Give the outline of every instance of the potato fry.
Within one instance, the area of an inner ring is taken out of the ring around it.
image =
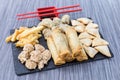
[[[15,31],[13,35],[12,36],[11,41],[14,42],[17,40],[16,38],[19,33],[19,30],[15,29]]]
[[[43,28],[44,30],[44,26],[39,26],[41,27],[37,27],[29,30],[26,30],[19,35],[19,39],[22,38],[23,38],[29,35],[30,34],[32,34],[36,32],[40,32]]]
[[[12,37],[12,35],[11,35],[9,36],[4,40],[7,42],[7,43],[11,41]]]

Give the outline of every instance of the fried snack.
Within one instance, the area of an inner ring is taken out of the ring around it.
[[[68,46],[68,42],[67,44],[65,38],[65,34],[64,34],[58,29],[54,29],[52,32],[52,37],[56,47],[58,51],[60,57],[64,59],[66,58],[66,56],[70,55],[69,47]]]
[[[108,45],[109,44],[106,40],[99,38],[95,38],[92,42],[92,46],[99,46]]]
[[[47,40],[47,44],[50,51],[52,55],[53,61],[54,59],[54,64],[56,65],[60,65],[65,64],[65,60],[59,57],[58,52],[55,45],[53,40],[52,37],[48,37]]]
[[[70,24],[70,16],[68,15],[64,15],[63,17],[62,15],[61,22],[64,24]]]
[[[15,31],[12,36],[11,41],[14,42],[16,41],[16,37],[18,36],[19,32],[19,30],[15,29]]]
[[[78,21],[76,20],[71,20],[72,27],[73,26],[78,26],[82,24]]]
[[[86,29],[93,29],[91,28],[96,29],[98,28],[98,25],[94,23],[89,23],[86,27]]]
[[[108,57],[111,57],[110,50],[109,52],[108,46],[99,46],[95,47],[95,49],[102,53],[104,55]]]
[[[46,19],[42,19],[42,21],[37,25],[40,26],[44,26],[46,28],[51,28],[55,25],[51,19],[49,18],[44,18]]]
[[[25,61],[29,58],[29,54],[28,51],[22,51],[18,56],[19,61],[20,60],[22,64],[26,62]]]
[[[85,18],[79,18],[76,20],[86,25],[87,24],[93,22],[91,19]]]
[[[96,37],[94,36],[93,36],[87,33],[88,32],[84,32],[79,35],[79,39],[86,39],[84,38],[94,39]]]
[[[84,32],[84,27],[79,25],[80,26],[76,26],[75,29],[78,33]]]
[[[99,52],[97,50],[91,47],[84,46],[84,48],[86,52],[90,57],[90,58],[94,58],[94,56]]]
[[[26,61],[25,66],[29,69],[35,69],[37,67],[37,63],[29,59],[27,60]]]
[[[34,46],[31,44],[26,44],[25,46],[24,44],[23,50],[29,52],[33,51],[34,50]]]
[[[84,38],[86,39],[80,39],[80,41],[83,45],[90,46],[92,44],[92,40],[88,38]]]
[[[80,43],[79,39],[77,35],[77,33],[73,28],[69,27],[62,27],[63,31],[65,31],[68,41],[69,44],[72,52],[72,56],[75,58],[78,57],[82,59],[78,61],[86,60],[87,56],[86,54],[82,53],[83,52],[82,48],[82,44],[81,46]],[[81,57],[84,55],[86,57]]]
[[[18,39],[24,38],[25,37],[29,35],[34,33],[38,33],[45,28],[43,27],[45,26],[41,26],[39,27],[35,27],[34,29],[34,27],[29,30],[30,29],[28,29],[24,31],[20,34],[17,36],[19,36]]]
[[[99,38],[100,37],[99,30],[97,29],[92,28],[90,29],[86,29],[87,32],[92,35]]]
[[[7,43],[11,41],[12,37],[12,35],[11,35],[9,36],[4,40],[7,42]]]
[[[45,28],[42,32],[44,36],[45,39],[47,39],[47,37],[51,36],[52,32],[49,28]]]
[[[30,44],[34,45],[38,43],[39,43],[38,38],[39,38],[43,35],[40,34],[41,30],[45,27],[41,26],[39,27],[35,27],[29,28],[25,27],[21,27],[18,29],[16,29],[14,33],[8,37],[7,37],[5,41],[7,42],[11,42],[9,41],[13,42],[18,41],[14,44],[16,44],[16,47],[22,47],[26,44]]]
[[[84,48],[83,50],[83,46],[80,53],[82,54],[76,57],[77,61],[89,60],[88,59],[88,58],[86,54]]]

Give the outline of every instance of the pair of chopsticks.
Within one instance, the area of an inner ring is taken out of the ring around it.
[[[32,12],[30,12],[22,14],[17,14],[17,16],[18,18],[17,17],[18,20],[31,18],[40,17],[47,16],[51,15],[60,14],[66,13],[73,12],[81,11],[82,9],[78,6],[80,6],[78,3],[77,5],[67,6],[66,6],[59,8],[54,8],[43,10]],[[58,12],[57,12],[59,10],[68,9],[69,8],[78,8],[76,9],[70,10],[66,10]],[[56,12],[51,12],[49,14],[49,11],[52,11],[55,10],[57,11]],[[33,14],[31,15],[36,14],[38,15],[31,16],[27,16],[29,15]],[[43,13],[44,11],[44,14],[40,14],[38,13]],[[48,6],[48,8],[49,8],[49,7]],[[47,14],[47,12],[48,12],[48,13]]]

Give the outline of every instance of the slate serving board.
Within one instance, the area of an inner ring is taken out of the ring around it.
[[[28,74],[36,72],[45,71],[58,68],[63,67],[70,66],[83,63],[95,61],[104,59],[109,58],[105,56],[100,53],[99,53],[93,58],[94,59],[90,58],[86,61],[79,62],[77,61],[70,62],[63,65],[57,66],[55,66],[53,60],[51,59],[45,67],[41,70],[37,69],[33,70],[28,70],[23,64],[22,65],[18,59],[18,57],[19,53],[22,51],[22,48],[18,48],[14,46],[16,45],[13,43],[11,43],[13,56],[14,66],[15,72],[18,76],[26,74]],[[48,48],[45,40],[43,36],[42,38],[39,39],[40,43],[41,44],[46,48]],[[15,30],[11,30],[10,34],[11,32],[11,35],[14,31]],[[110,49],[109,47],[109,49],[110,50],[112,57],[111,57],[112,59],[113,55]]]

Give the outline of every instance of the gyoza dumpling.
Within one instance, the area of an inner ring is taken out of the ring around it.
[[[92,46],[97,46],[108,45],[109,43],[103,39],[99,38],[95,38],[92,42]]]
[[[92,44],[92,40],[88,38],[84,38],[86,39],[81,39],[80,41],[83,45],[90,46]]]
[[[76,20],[75,20],[71,20],[72,26],[77,26],[82,24],[78,21]]]
[[[99,52],[97,50],[91,47],[88,47],[84,46],[84,48],[87,54],[92,58],[94,58],[94,56]]]
[[[86,30],[88,33],[97,37],[100,37],[99,30],[97,29],[86,29]]]
[[[79,32],[79,33],[84,31],[84,27],[79,25],[80,26],[76,26],[74,29],[78,32]]]
[[[96,37],[94,36],[93,36],[87,33],[88,32],[84,32],[79,35],[79,39],[89,38],[92,39]]]
[[[84,24],[87,24],[94,21],[90,20],[92,19],[85,18],[79,18],[76,20]]]
[[[108,57],[111,57],[111,55],[107,45],[105,46],[99,46],[95,47],[95,49],[102,53],[104,55]]]
[[[86,27],[86,29],[93,29],[91,28],[95,29],[98,28],[98,25],[94,23],[89,23]]]

